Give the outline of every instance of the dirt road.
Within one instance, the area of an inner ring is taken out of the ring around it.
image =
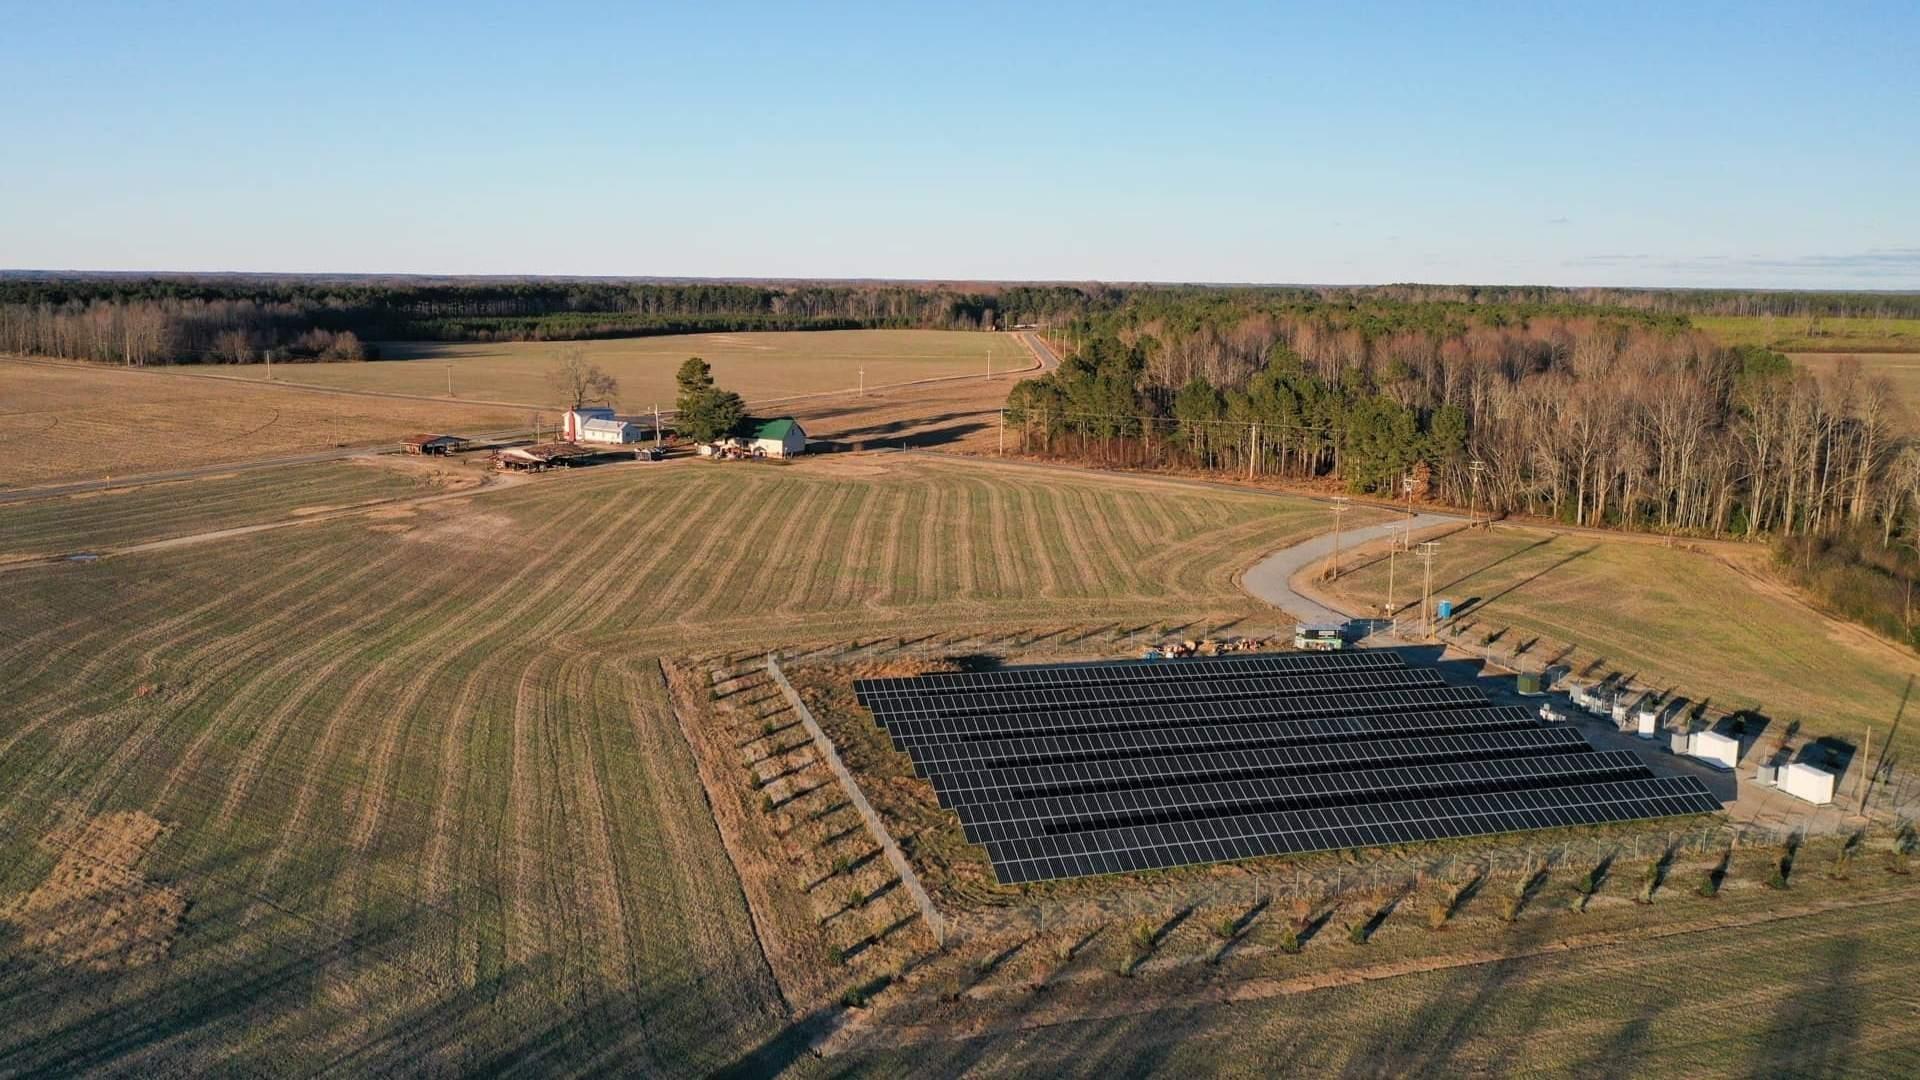
[[[1242,587],[1256,597],[1306,622],[1319,623],[1340,623],[1352,618],[1366,617],[1373,613],[1337,611],[1318,600],[1307,597],[1293,588],[1292,579],[1308,567],[1332,554],[1336,536],[1330,532],[1269,554],[1241,576]],[[1409,527],[1405,519],[1374,526],[1342,531],[1339,538],[1344,552],[1370,542],[1388,537]],[[1441,525],[1464,524],[1467,520],[1458,516],[1436,513],[1419,513],[1412,518],[1411,529],[1415,533]]]

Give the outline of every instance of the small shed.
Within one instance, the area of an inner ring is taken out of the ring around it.
[[[465,446],[467,440],[461,437],[446,434],[422,433],[411,436],[403,441],[402,447],[405,453],[419,455],[444,455],[453,453]]]
[[[499,469],[514,471],[541,471],[554,467],[568,467],[590,463],[597,455],[597,451],[566,443],[548,443],[522,447],[513,447],[497,451],[493,456],[494,466]]]
[[[567,411],[563,416],[561,436],[565,441],[582,441],[584,425],[590,420],[613,420],[616,412],[610,407],[592,406],[578,406]]]
[[[646,430],[636,423],[619,419],[594,417],[584,420],[579,426],[578,442],[600,444],[627,444],[640,442],[647,435]]]
[[[753,426],[745,437],[748,450],[756,456],[779,457],[791,457],[804,453],[807,447],[807,436],[797,421],[790,416],[760,422]]]

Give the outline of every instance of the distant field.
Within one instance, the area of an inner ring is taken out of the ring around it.
[[[1452,599],[1478,635],[1501,632],[1505,646],[1539,639],[1529,652],[1547,658],[1570,646],[1573,669],[1628,674],[1639,684],[1669,689],[1721,709],[1756,709],[1780,724],[1797,721],[1806,732],[1859,740],[1870,726],[1880,746],[1896,720],[1908,676],[1920,672],[1920,660],[1864,637],[1864,631],[1836,626],[1788,597],[1773,593],[1713,556],[1653,544],[1503,527],[1491,533],[1443,537],[1433,564],[1434,597]],[[1382,557],[1342,576],[1334,591],[1358,607],[1378,606],[1384,599],[1389,568]],[[1416,583],[1404,558],[1399,565],[1398,604],[1417,603]],[[1920,750],[1920,730],[1909,716],[1899,727],[1899,746]]]
[[[347,1071],[709,1073],[776,1039],[789,1024],[663,686],[656,656],[1046,621],[1137,621],[1260,614],[1232,581],[1247,556],[1321,527],[1325,511],[1311,504],[1131,481],[883,457],[772,465],[627,465],[197,546],[8,573],[0,634],[0,999],[34,1006],[0,1011],[0,1072],[29,1074]],[[177,490],[183,518],[214,520],[186,486]]]
[[[136,371],[91,365],[24,363],[0,359],[0,488],[76,480],[94,480],[390,440],[421,430],[487,431],[527,425],[529,415],[523,410],[321,393],[202,377],[173,370]]]
[[[381,343],[382,354],[395,359],[367,363],[284,366],[276,371],[276,378],[320,385],[436,396],[445,395],[450,370],[455,396],[514,402],[553,403],[556,398],[547,377],[565,353],[579,349],[620,381],[619,407],[632,412],[673,407],[675,369],[691,355],[710,362],[717,382],[751,400],[858,387],[863,369],[868,387],[942,376],[986,373],[990,353],[995,371],[1031,365],[1030,353],[1012,335],[943,331],[825,331],[687,335],[586,341],[487,344],[411,342]]]
[[[1876,353],[1842,354],[1798,353],[1790,355],[1795,362],[1821,375],[1830,375],[1839,363],[1849,355],[1858,362],[1861,373],[1868,376],[1885,376],[1893,386],[1897,395],[1916,420],[1920,422],[1920,353]]]
[[[1823,318],[1812,319],[1775,316],[1691,316],[1692,323],[1725,345],[1762,345],[1781,352],[1844,353],[1885,353],[1920,352],[1920,319],[1887,317]]]

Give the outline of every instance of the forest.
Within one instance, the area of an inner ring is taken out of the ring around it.
[[[1034,286],[951,287],[905,285],[674,283],[534,280],[420,282],[409,280],[159,276],[0,277],[0,351],[125,364],[258,362],[268,358],[286,361],[378,358],[372,343],[384,340],[497,341],[568,340],[708,332],[871,329],[994,329],[1021,323],[1057,322],[1105,303],[1104,287]]]
[[[1158,324],[1178,336],[1210,326],[1225,334],[1245,314],[1304,317],[1341,312],[1341,322],[1371,336],[1394,329],[1452,336],[1472,324],[1500,326],[1505,319],[1610,311],[1652,326],[1684,329],[1688,315],[1875,316],[1920,317],[1920,296],[1912,294],[1581,289],[1515,286],[1227,287],[1042,283],[745,282],[536,278],[442,278],[314,275],[70,274],[0,272],[0,351],[126,364],[376,359],[378,341],[536,341],[765,330],[1053,328]]]
[[[1311,302],[1293,296],[1214,294],[1138,296],[1062,331],[1068,356],[1057,370],[1015,385],[1008,398],[1007,428],[1029,452],[1132,467],[1176,467],[1339,487],[1384,498],[1417,497],[1492,514],[1521,514],[1574,525],[1776,540],[1800,538],[1801,579],[1843,607],[1881,610],[1900,594],[1899,618],[1875,623],[1912,639],[1904,604],[1913,562],[1895,552],[1920,536],[1920,442],[1890,386],[1845,359],[1824,379],[1761,347],[1722,347],[1675,315],[1627,307],[1528,302],[1398,301]]]

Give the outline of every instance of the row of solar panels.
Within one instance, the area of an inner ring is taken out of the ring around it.
[[[1572,728],[1537,728],[1518,708],[1511,710],[1519,727],[1513,729],[1345,742],[1219,750],[955,771],[936,769],[927,772],[943,806],[1119,791],[1137,787],[1357,771],[1394,764],[1432,764],[1581,752],[1590,745]]]
[[[1631,751],[1595,752],[1590,748],[1563,755],[1396,767],[1380,769],[1163,786],[1092,794],[1078,794],[965,805],[957,809],[968,839],[975,843],[1133,825],[1159,824],[1210,816],[1349,806],[1386,800],[1490,793],[1566,783],[1648,778],[1652,774]]]
[[[1410,668],[1394,653],[1366,651],[1016,669],[856,682],[856,694],[934,788],[942,805],[955,808],[970,842],[983,843],[1003,883],[1357,845],[1344,842],[1362,836],[1369,844],[1504,831],[1498,823],[1543,821],[1563,813],[1658,817],[1677,805],[1719,807],[1697,780],[1678,793],[1609,796],[1604,811],[1523,803],[1504,817],[1478,812],[1471,800],[1650,782],[1653,776],[1631,752],[1598,753],[1571,729],[1544,727],[1519,707],[1494,707],[1477,688],[1447,686],[1435,671]],[[1441,807],[1431,820],[1372,817],[1415,802]]]
[[[915,762],[924,769],[983,768],[1129,757],[1146,753],[1261,748],[1290,745],[1457,732],[1485,731],[1538,726],[1537,720],[1515,707],[1491,707],[1319,717],[1294,720],[1250,720],[1220,724],[1205,723],[1169,728],[1153,727],[979,740],[926,741],[909,747]],[[1466,698],[1484,703],[1484,695]]]
[[[985,714],[924,720],[896,720],[887,728],[896,748],[906,749],[915,743],[1017,737],[1035,735],[1123,731],[1147,727],[1188,727],[1204,723],[1232,723],[1264,720],[1324,718],[1473,707],[1488,704],[1485,695],[1476,688],[1439,686],[1410,690],[1372,690],[1304,696],[1194,702],[1163,705],[1110,705],[1045,713]]]
[[[939,694],[1135,683],[1158,683],[1172,680],[1394,669],[1407,666],[1399,655],[1378,650],[1337,653],[1293,653],[1182,660],[1176,663],[1137,662],[1012,668],[970,673],[948,673],[857,680],[855,690],[858,703],[872,710],[878,697],[896,694],[919,700]]]
[[[874,695],[870,708],[883,727],[904,719],[928,719],[987,714],[1050,713],[1092,706],[1149,705],[1282,697],[1375,690],[1427,688],[1444,685],[1444,680],[1432,670],[1385,669],[1304,675],[1183,679],[1160,684],[1132,683],[1033,690],[953,693],[916,701],[901,695]]]
[[[1373,804],[1355,807],[1246,815],[994,842],[985,845],[998,880],[1008,884],[1102,874],[1139,871],[1255,857],[1399,844],[1540,829],[1706,813],[1721,810],[1720,803],[1693,777],[1666,777],[1567,787]]]

